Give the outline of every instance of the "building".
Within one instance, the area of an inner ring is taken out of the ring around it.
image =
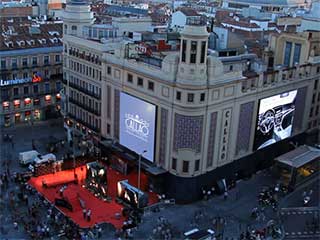
[[[200,19],[201,15],[196,12],[196,11],[190,8],[180,8],[172,14],[171,24],[171,28],[173,28],[179,30],[183,29],[187,22],[187,21]]]
[[[279,13],[288,13],[290,9],[301,8],[308,8],[311,1],[299,0],[223,0],[222,3],[222,7],[225,8],[236,10],[240,10],[244,8],[248,8],[251,7],[256,8],[262,10],[266,12]]]
[[[0,53],[1,71],[0,79],[1,97],[0,125],[8,127],[26,121],[35,121],[47,119],[59,116],[59,107],[60,96],[59,92],[62,87],[62,24],[48,23],[37,25],[25,19],[21,22],[10,18],[10,21],[3,21],[2,35],[0,35],[1,49]]]
[[[318,93],[319,71],[319,56],[317,50],[305,56],[304,49],[310,49],[310,41],[301,43],[301,52],[293,52],[298,48],[291,44],[292,59],[300,59],[293,69],[289,66],[278,66],[276,48],[285,49],[279,42],[271,40],[269,46],[263,59],[258,59],[256,55],[244,53],[233,56],[218,57],[214,54],[208,54],[208,31],[204,21],[189,21],[181,32],[178,51],[170,49],[159,51],[150,47],[145,42],[131,41],[99,41],[83,38],[81,29],[93,25],[88,4],[84,1],[75,7],[71,1],[66,10],[80,11],[86,21],[76,26],[70,18],[63,23],[68,30],[64,36],[64,59],[68,65],[64,68],[66,96],[69,100],[66,105],[66,123],[87,135],[96,134],[106,148],[111,163],[120,167],[127,163],[133,165],[142,157],[142,169],[148,173],[150,186],[154,191],[163,192],[181,202],[189,202],[202,198],[202,190],[214,186],[221,192],[225,191],[222,182],[231,187],[237,179],[249,176],[259,170],[271,165],[275,157],[290,150],[292,141],[303,143],[312,130],[307,127],[312,118],[308,114],[312,106],[312,93]],[[280,35],[278,39],[295,39],[289,35]],[[317,34],[312,32],[311,39],[317,39]],[[279,56],[281,65],[284,60]],[[318,112],[314,118],[319,119]]]
[[[5,2],[1,3],[0,1],[0,18],[2,22],[3,20],[3,18],[18,17],[38,16],[39,12],[39,7],[37,4],[14,2]]]

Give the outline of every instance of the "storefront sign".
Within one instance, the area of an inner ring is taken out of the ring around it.
[[[2,80],[1,78],[0,83],[1,88],[3,86],[5,86],[18,84],[22,84],[32,82],[32,78],[22,78],[24,79],[20,79],[6,80]]]

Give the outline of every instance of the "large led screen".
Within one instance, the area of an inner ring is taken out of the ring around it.
[[[147,102],[122,92],[120,94],[120,119],[119,117],[120,125],[120,144],[135,152],[139,154],[146,150],[147,152],[143,154],[143,157],[153,162],[154,160],[155,129],[156,111],[156,106]]]
[[[297,94],[297,90],[292,90],[294,91],[287,92],[262,99],[260,101],[257,120],[255,136],[254,145],[254,150],[260,149],[287,138],[291,136],[292,131],[292,127],[295,110],[295,101]]]

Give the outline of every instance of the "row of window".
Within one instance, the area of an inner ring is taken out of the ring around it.
[[[317,102],[315,101],[320,102],[320,93],[319,91],[318,96],[317,95],[316,93],[313,94],[312,99],[312,104],[316,103]],[[315,97],[317,96],[317,98]]]
[[[69,68],[72,70],[87,76],[93,78],[93,79],[101,81],[102,75],[101,76],[101,71],[90,66],[88,66],[84,64],[78,62],[72,61],[74,60],[69,60]]]
[[[90,93],[97,96],[101,96],[101,88],[92,84],[87,82],[87,81],[80,80],[80,79],[72,75],[70,75],[70,83],[81,89],[84,89]]]
[[[78,92],[73,90],[71,90],[71,99],[75,100],[77,102],[82,105],[82,106],[87,107],[97,112],[98,113],[100,113],[101,105],[101,103],[90,98],[89,97]]]
[[[13,96],[18,96],[21,94],[25,95],[30,94],[38,94],[40,90],[39,88],[39,84],[35,84],[31,86],[15,87],[12,89],[2,89],[1,91],[1,95],[4,97],[8,97],[11,95],[10,92],[13,91]],[[43,91],[43,85],[44,87],[44,91],[45,93],[49,93],[51,89],[51,85],[50,83],[46,83],[44,84],[40,84],[40,87]],[[55,83],[56,90],[57,92],[61,90],[61,82],[59,81]]]
[[[196,41],[191,41],[190,44],[190,63],[191,63],[195,64],[197,59],[197,52],[198,54],[197,48],[198,42]],[[204,63],[205,62],[206,54],[206,41],[201,41],[200,63]],[[182,43],[182,53],[181,60],[182,62],[186,62],[186,58],[187,46],[188,41],[187,40],[183,40]]]
[[[189,170],[190,166],[189,161],[184,161],[186,160],[182,161],[182,172],[185,173],[189,173],[190,169]],[[198,159],[195,161],[194,172],[196,172],[200,170],[200,159]],[[172,158],[172,164],[171,168],[176,171],[177,171],[177,160],[176,158]]]
[[[86,51],[81,51],[80,53],[80,50],[76,48],[72,48],[72,47],[68,49],[66,45],[65,44],[64,49],[65,53],[69,52],[69,55],[80,58],[81,59],[91,62],[96,64],[101,65],[101,60],[99,56],[91,53],[87,53]]]
[[[187,102],[191,103],[194,102],[195,98],[195,94],[193,93],[187,93]],[[182,92],[180,91],[176,91],[176,100],[181,101],[182,97]],[[205,93],[201,93],[200,96],[200,102],[204,102],[205,100]]]
[[[27,67],[31,64],[33,66],[34,66],[38,65],[40,57],[35,56],[31,58],[31,62],[30,59],[27,57],[25,57],[21,58],[21,66],[23,67]],[[18,68],[20,58],[11,58],[10,64],[8,65],[6,64],[8,63],[5,58],[1,60],[1,69],[6,69],[7,67],[7,66],[11,66],[11,68]],[[47,56],[43,56],[43,61],[41,62],[45,65],[49,65],[51,63],[50,60],[50,56],[46,55]],[[55,63],[61,63],[61,56],[60,54],[56,54],[55,57]]]
[[[145,83],[145,80],[141,77],[137,77],[137,85],[140,87],[144,87]],[[150,81],[147,81],[147,86],[148,90],[153,91],[154,91],[154,82]],[[132,74],[128,74],[127,77],[127,82],[133,84],[134,81],[133,76]]]
[[[48,78],[52,75],[50,74],[59,74],[61,73],[61,69],[60,67],[55,69],[55,73],[52,68],[51,70],[47,69],[43,70],[43,72],[33,71],[32,74],[29,72],[28,71],[20,73],[16,73],[8,74],[4,73],[0,75],[2,80],[11,80],[24,78],[24,79],[35,76],[36,75],[40,76],[44,78]]]
[[[81,120],[82,122],[86,123],[91,126],[95,128],[100,129],[101,124],[100,119],[95,117],[95,116],[91,114],[86,111],[84,111],[80,108],[76,106],[71,104],[70,109],[71,115],[75,116],[76,118]]]
[[[34,99],[27,97],[29,98],[25,98],[22,102],[20,99],[17,99],[11,102],[7,101],[2,102],[2,106],[3,110],[9,110],[11,105],[11,103],[14,109],[19,109],[24,106],[24,107],[39,106],[41,102],[41,98],[34,98]],[[46,104],[47,104],[51,103],[52,99],[52,97],[51,95],[47,95],[43,98]],[[62,99],[61,98],[60,94],[56,94],[55,98],[56,102],[58,102]],[[23,102],[23,106],[22,104]]]

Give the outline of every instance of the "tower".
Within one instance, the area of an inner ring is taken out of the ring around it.
[[[191,19],[189,20],[181,33],[180,55],[178,71],[177,78],[177,82],[179,83],[191,85],[201,85],[206,84],[207,78],[207,58],[208,38],[209,34],[207,31],[205,21],[200,18],[195,19]]]
[[[63,13],[63,22],[64,34],[77,36],[80,37],[82,36],[82,30],[83,26],[86,26],[92,24],[94,20],[93,13],[91,11],[89,2],[86,0],[69,0]]]

